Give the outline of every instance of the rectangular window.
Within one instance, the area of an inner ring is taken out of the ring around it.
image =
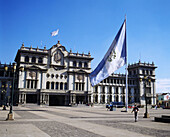
[[[31,80],[31,89],[33,89],[33,83],[35,82]]]
[[[116,87],[116,94],[118,94],[118,87]]]
[[[76,83],[76,90],[78,90],[78,83]]]
[[[34,89],[38,88],[37,87],[37,81],[35,81]]]
[[[114,79],[114,84],[116,84],[116,79]]]
[[[27,88],[29,88],[30,82],[30,80],[27,80]]]
[[[81,92],[81,83],[79,83],[79,89]]]
[[[3,77],[4,75],[4,71],[2,70],[0,70],[0,76]]]
[[[110,82],[113,83],[113,79],[112,78]]]
[[[95,92],[98,93],[98,86],[95,87]]]
[[[84,83],[82,83],[82,91],[84,91]]]

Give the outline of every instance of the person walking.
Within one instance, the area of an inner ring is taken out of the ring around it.
[[[137,115],[139,111],[139,110],[137,106],[138,105],[135,105],[131,113],[134,112],[135,120],[136,123],[137,121]]]

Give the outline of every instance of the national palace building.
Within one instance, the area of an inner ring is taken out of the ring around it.
[[[22,104],[31,103],[51,105],[60,105],[83,104],[94,103],[99,104],[103,104],[111,102],[125,102],[126,86],[126,76],[123,74],[113,74],[104,80],[94,87],[91,86],[89,76],[91,72],[91,62],[93,58],[90,53],[86,54],[82,53],[73,53],[72,50],[67,51],[65,47],[61,45],[59,41],[56,45],[53,45],[50,49],[46,49],[46,46],[42,49],[37,48],[27,47],[23,44],[16,54],[15,60],[17,67],[16,77],[14,78],[15,82],[14,99],[15,104]],[[142,63],[140,62],[128,65],[128,100],[129,104],[138,103],[136,104],[145,105],[145,92],[147,95],[148,103],[152,105],[156,104],[155,72],[156,67],[153,62],[151,63]],[[9,102],[13,76],[12,68],[12,64],[6,64],[8,70],[6,71],[4,70],[5,64],[0,64],[0,92],[1,90],[0,99],[1,106],[4,102],[4,101]]]

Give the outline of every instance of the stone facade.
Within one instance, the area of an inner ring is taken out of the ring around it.
[[[42,49],[29,47],[24,47],[24,45],[19,49],[15,59],[19,67],[24,67],[25,71],[20,73],[23,73],[18,76],[19,103],[32,103],[52,105],[66,105],[80,103],[89,103],[91,98],[91,87],[90,82],[88,76],[91,70],[91,60],[93,59],[89,52],[88,54],[72,53],[72,51],[68,52],[59,42],[48,50],[46,48]]]
[[[146,63],[142,63],[139,61],[140,62],[130,65],[128,65],[128,102],[129,104],[133,104],[135,103],[141,105],[145,105],[145,92],[147,93],[147,97],[148,103],[149,104],[153,105],[156,104],[156,97],[155,78],[155,69],[156,68],[153,62],[152,64]],[[123,74],[114,74],[114,73],[106,79],[99,83],[97,86],[93,87],[92,96],[92,101],[95,103],[102,103],[117,102],[121,102],[125,103],[126,89],[126,76]],[[146,76],[146,80],[145,78]]]
[[[67,51],[65,47],[61,45],[58,40],[58,43],[49,49],[44,48],[44,49],[35,48],[29,47],[25,47],[23,43],[21,47],[18,51],[15,60],[17,64],[17,78],[15,94],[16,102],[20,104],[31,103],[51,105],[61,105],[82,104],[92,103],[103,104],[113,102],[121,102],[125,103],[126,87],[126,76],[123,74],[113,74],[104,80],[94,87],[91,87],[89,76],[91,72],[91,62],[93,59],[90,54],[90,51],[88,54],[72,53],[72,51]],[[155,72],[156,66],[152,63],[143,63],[139,62],[134,64],[128,65],[128,103],[132,104],[136,103],[141,105],[145,105],[145,94],[147,97],[148,103],[152,105],[156,104]],[[11,86],[12,75],[5,79],[6,83],[7,81]],[[2,83],[4,80],[4,73],[2,78],[0,75],[0,86],[2,92]],[[24,68],[24,72],[20,71],[20,68]]]

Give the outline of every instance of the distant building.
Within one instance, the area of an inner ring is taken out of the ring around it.
[[[1,64],[0,62],[0,106],[4,105],[10,102],[10,95],[12,88],[13,75],[12,68],[12,64]],[[17,80],[15,76],[14,89],[16,94],[17,88]],[[15,96],[14,101],[17,102],[18,98],[17,100],[17,96],[15,93]],[[5,72],[5,67],[7,67],[7,69]]]
[[[146,63],[142,63],[139,61],[140,62],[130,65],[128,65],[128,74],[129,72],[128,79],[128,100],[129,104],[131,104],[136,103],[141,105],[145,105],[145,90],[146,90],[148,97],[147,95],[148,104],[152,104],[150,105],[156,104],[156,97],[155,78],[155,69],[156,68],[153,62],[152,64]],[[93,88],[93,92],[92,97],[93,95],[93,102],[100,103],[118,102],[125,102],[126,86],[126,76],[123,74],[111,74],[113,75],[104,80],[99,84]],[[147,76],[147,80],[144,79],[146,75],[150,77],[150,81],[146,81],[149,79],[148,78]]]
[[[157,105],[164,107],[167,107],[165,108],[169,107],[170,109],[170,93],[159,93],[161,94],[157,94]]]
[[[90,52],[87,54],[81,53],[72,53],[72,51],[67,51],[65,47],[58,42],[57,44],[48,49],[45,48],[43,49],[29,47],[25,47],[23,43],[21,47],[18,51],[15,60],[17,64],[17,69],[24,67],[24,72],[18,71],[17,74],[17,89],[15,92],[15,97],[18,104],[32,103],[52,105],[66,105],[84,103],[82,104],[91,103],[103,103],[103,104],[111,102],[121,102],[125,103],[125,96],[126,92],[125,87],[125,74],[112,74],[111,76],[104,80],[94,87],[91,86],[89,78],[89,74],[91,73],[91,62],[93,59],[91,56]],[[153,64],[139,62],[134,64],[128,65],[128,100],[129,104],[138,103],[136,104],[145,105],[145,92],[147,93],[147,97],[148,103],[152,105],[156,103],[155,75],[155,70],[157,67]],[[0,77],[0,84],[2,84],[3,77]],[[10,80],[10,76],[5,80]]]

